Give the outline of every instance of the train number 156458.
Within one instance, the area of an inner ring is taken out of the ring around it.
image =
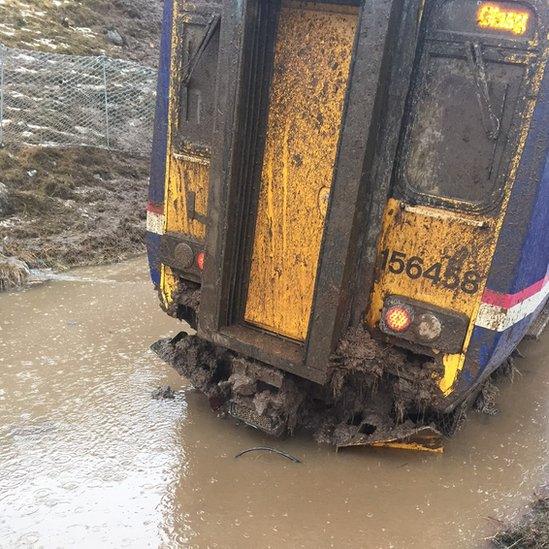
[[[427,266],[423,258],[418,256],[409,256],[405,253],[395,250],[384,249],[381,255],[381,269],[396,275],[402,275],[414,280],[422,278],[430,280],[433,285],[441,285],[445,288],[452,290],[460,290],[467,294],[474,294],[479,291],[482,278],[478,272],[471,270],[462,273],[460,268],[454,265],[450,262],[441,260],[431,265]]]

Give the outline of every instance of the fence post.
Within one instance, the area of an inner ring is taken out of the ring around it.
[[[103,81],[104,89],[104,97],[105,119],[105,132],[107,148],[110,149],[110,131],[109,124],[108,101],[107,76],[106,66],[107,62],[107,58],[104,52],[101,56],[102,62]]]
[[[7,47],[0,43],[0,147],[4,146],[4,133],[3,129],[4,119],[4,75],[5,71],[4,70]]]

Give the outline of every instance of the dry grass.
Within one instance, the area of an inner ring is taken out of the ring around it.
[[[32,268],[51,268],[63,270],[73,266],[95,264],[121,260],[144,252],[145,214],[147,195],[148,159],[133,157],[100,149],[76,148],[71,149],[27,147],[19,149],[0,149],[0,174],[7,191],[5,198],[4,215],[0,217],[0,252],[6,257],[18,258]],[[10,261],[9,272],[10,287],[25,281],[23,270],[20,277]],[[5,267],[7,281],[8,267]]]
[[[68,0],[57,5],[51,0],[4,0],[0,5],[0,42],[10,47],[80,55],[94,55],[104,52],[108,55],[142,62],[151,65],[156,65],[162,4],[161,0],[84,0]],[[115,27],[126,40],[127,44],[121,47],[107,42],[105,30]]]
[[[503,549],[549,549],[549,496],[546,495],[537,497],[530,510],[520,521],[494,536],[491,540],[494,546]]]
[[[74,266],[121,260],[144,251],[145,217],[148,170],[148,159],[96,149],[23,147],[0,149],[0,291],[24,284],[29,274],[28,268],[45,268],[64,269]],[[97,55],[103,52],[112,57],[129,59],[153,66],[157,63],[163,0],[157,0],[37,0],[0,0],[0,43],[10,47],[79,55]],[[107,41],[107,29],[116,29],[126,41],[122,47]]]
[[[30,274],[28,267],[24,262],[12,257],[6,257],[0,254],[0,292],[20,287],[26,284]]]

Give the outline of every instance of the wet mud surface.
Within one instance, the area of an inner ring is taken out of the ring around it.
[[[48,269],[63,270],[70,267],[118,261],[144,252],[148,162],[147,158],[133,158],[126,153],[89,148],[48,148],[27,147],[0,149],[0,276],[0,290],[21,285],[29,278],[29,269]]]
[[[358,447],[337,452],[302,435],[276,440],[229,418],[221,419],[211,412],[209,402],[147,348],[153,341],[178,333],[182,325],[160,311],[154,290],[147,280],[145,260],[139,259],[115,266],[81,269],[41,286],[0,296],[0,547],[110,546],[222,547],[489,547],[489,539],[508,521],[526,512],[533,493],[548,480],[549,371],[545,368],[549,339],[520,345],[525,357],[515,361],[522,374],[499,384],[499,415],[471,414],[467,423],[447,444],[444,456]],[[270,452],[250,452],[235,459],[236,454],[253,447],[273,447],[301,459],[297,464]],[[174,392],[173,399],[160,396],[168,385]]]

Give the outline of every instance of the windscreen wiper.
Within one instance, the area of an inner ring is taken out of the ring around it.
[[[500,128],[500,121],[494,110],[490,97],[485,65],[482,53],[481,45],[477,42],[466,42],[466,53],[469,64],[473,71],[477,90],[477,95],[481,112],[482,121],[487,135],[491,140],[497,140]]]
[[[221,18],[220,14],[213,14],[206,26],[205,31],[199,46],[187,65],[182,81],[182,86],[187,86],[192,76],[194,70],[198,64],[211,39],[215,33],[219,26]]]

